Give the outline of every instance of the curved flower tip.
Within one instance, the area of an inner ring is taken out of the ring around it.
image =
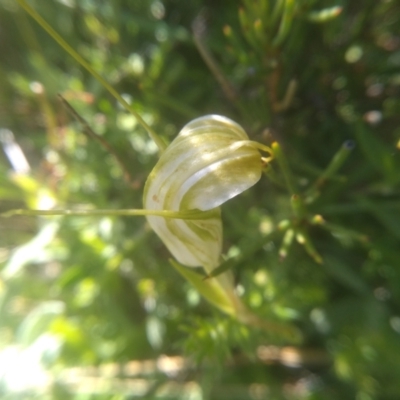
[[[144,209],[181,211],[197,209],[203,211],[215,209],[215,216],[199,220],[181,220],[150,216],[147,218],[152,228],[162,240],[172,254],[181,264],[192,267],[201,266],[214,268],[219,264],[222,242],[222,227],[219,206],[252,186],[260,179],[262,170],[261,156],[254,143],[250,141],[242,127],[228,118],[216,115],[208,115],[189,122],[167,148],[148,177],[144,190]]]

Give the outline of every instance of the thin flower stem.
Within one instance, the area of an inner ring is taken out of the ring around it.
[[[252,119],[246,107],[240,102],[238,94],[233,86],[222,72],[213,56],[203,41],[203,34],[205,22],[204,23],[201,13],[195,20],[193,24],[193,36],[194,42],[199,53],[205,63],[221,87],[225,96],[232,104],[239,111],[247,118]]]
[[[164,151],[166,147],[166,144],[159,136],[144,120],[129,104],[99,73],[95,71],[87,61],[77,52],[45,21],[33,8],[29,6],[25,0],[17,0],[18,4],[34,19],[35,19],[40,26],[72,57],[94,77],[99,81],[118,102],[129,112],[133,115],[147,132],[151,138],[157,145],[160,153]]]
[[[206,211],[194,210],[181,211],[159,210],[133,209],[112,210],[110,209],[80,210],[43,210],[21,209],[15,209],[0,214],[0,217],[9,217],[17,215],[32,216],[54,216],[58,215],[65,216],[157,216],[167,218],[190,220],[204,219],[211,218],[216,216],[216,209]]]
[[[125,180],[128,184],[133,186],[133,180],[127,167],[113,147],[101,136],[96,133],[89,125],[87,121],[71,106],[68,101],[63,98],[61,94],[57,94],[60,100],[64,106],[73,117],[82,125],[82,132],[89,138],[98,142],[108,153],[112,154],[115,160],[123,172],[123,176]]]
[[[223,74],[214,58],[208,50],[204,44],[200,35],[194,29],[194,42],[200,54],[207,66],[210,70],[221,87],[225,96],[232,104],[237,105],[237,100],[238,96],[234,88]]]

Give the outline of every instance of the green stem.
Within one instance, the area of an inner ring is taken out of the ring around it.
[[[280,178],[281,178],[272,167],[272,164],[268,163],[267,163],[266,167],[264,167],[263,172],[266,177],[275,185],[281,188],[285,189],[285,185]]]
[[[236,90],[223,73],[218,64],[211,53],[207,47],[204,43],[201,32],[202,29],[195,28],[194,26],[193,33],[194,42],[199,53],[205,63],[221,87],[223,92],[225,96],[232,104],[239,111],[249,120],[251,120],[250,116],[246,107],[241,103]]]
[[[316,263],[321,264],[323,263],[323,260],[321,256],[316,249],[310,238],[308,234],[305,230],[306,229],[301,229],[301,228],[297,230],[296,235],[296,239],[300,245],[301,244],[304,247],[307,253],[313,258]]]
[[[272,145],[273,156],[276,158],[284,176],[285,181],[289,191],[292,195],[296,193],[295,185],[294,185],[291,172],[287,161],[278,142],[274,142]]]
[[[278,21],[278,19],[280,15],[283,12],[284,8],[285,0],[277,0],[275,3],[274,8],[273,8],[270,20],[272,25],[275,25]]]
[[[283,236],[282,244],[279,250],[279,255],[281,259],[282,260],[286,258],[288,254],[290,246],[292,245],[295,234],[295,231],[292,229],[288,229],[285,233],[284,238]]]
[[[342,225],[325,222],[321,224],[320,225],[320,226],[328,231],[333,234],[334,234],[351,239],[353,239],[358,241],[363,244],[368,244],[369,242],[369,237],[365,234],[340,226]]]
[[[90,139],[94,140],[101,144],[108,153],[112,154],[117,163],[123,172],[123,176],[125,180],[128,184],[132,184],[132,179],[129,170],[118,154],[112,146],[101,136],[94,132],[85,119],[79,115],[79,113],[59,94],[60,101],[61,101],[71,115],[81,124],[83,129],[83,133]]]
[[[291,205],[294,213],[296,217],[300,220],[302,219],[306,216],[307,212],[303,199],[300,195],[294,193],[291,197]]]
[[[155,142],[159,149],[160,154],[165,150],[166,146],[164,142],[159,136],[144,120],[129,104],[100,74],[96,72],[86,60],[77,52],[45,21],[33,8],[29,6],[25,0],[16,0],[21,7],[35,20],[62,48],[93,76],[100,82],[117,101],[119,101],[122,106],[135,117],[142,126],[148,133],[151,138]]]
[[[15,209],[0,214],[0,217],[9,217],[17,215],[32,216],[54,216],[58,215],[67,216],[157,216],[166,218],[170,218],[188,220],[193,220],[210,218],[215,217],[215,209],[206,211],[194,210],[181,211],[159,210],[133,209],[112,210],[110,209],[82,210],[42,210],[20,209]]]
[[[326,182],[328,180],[332,178],[342,166],[354,148],[355,144],[352,140],[348,140],[343,143],[341,147],[334,156],[329,164],[312,185],[307,191],[306,194],[308,198],[307,201],[311,202],[319,196],[319,190]]]

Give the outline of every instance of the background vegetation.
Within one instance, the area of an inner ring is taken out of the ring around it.
[[[190,119],[210,113],[225,115],[243,125],[251,138],[269,144],[275,139],[281,144],[293,175],[289,189],[275,161],[257,186],[223,206],[224,247],[245,303],[261,317],[295,323],[303,332],[302,342],[293,342],[241,325],[215,310],[170,266],[166,249],[141,218],[47,218],[15,217],[0,220],[0,396],[5,399],[267,399],[400,399],[400,195],[400,4],[393,0],[336,1],[314,0],[293,1],[119,0],[35,0],[30,4],[134,106],[159,134],[170,141]],[[4,150],[0,160],[0,210],[15,208],[141,208],[142,187],[157,159],[156,148],[138,124],[12,0],[0,0],[0,138]],[[88,122],[115,150],[114,154],[87,137],[56,96],[60,92]],[[115,155],[127,166],[131,179],[126,179]]]

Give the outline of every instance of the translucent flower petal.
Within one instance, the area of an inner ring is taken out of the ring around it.
[[[189,220],[167,219],[160,217],[147,217],[151,226],[174,256],[181,264],[189,266],[218,266],[220,257],[222,242],[222,227],[219,206],[254,185],[261,177],[262,166],[260,154],[243,129],[236,123],[228,118],[216,115],[208,115],[189,122],[165,151],[149,176],[144,189],[144,205],[145,209],[178,211],[198,209],[204,211],[215,209],[215,216],[200,220]]]

